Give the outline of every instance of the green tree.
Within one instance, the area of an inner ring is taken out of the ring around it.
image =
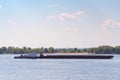
[[[53,47],[49,47],[48,52],[49,53],[54,53],[54,48]]]

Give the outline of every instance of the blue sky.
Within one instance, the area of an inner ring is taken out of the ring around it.
[[[120,5],[120,0],[0,0],[0,46],[14,46],[21,47],[25,46],[34,47],[39,47],[43,46],[44,47],[48,47],[52,46],[58,48],[62,48],[62,47],[66,48],[75,47],[80,48],[89,47],[93,47],[101,45],[108,45],[115,46],[120,45],[120,39],[119,34],[120,36],[120,11],[119,9]]]

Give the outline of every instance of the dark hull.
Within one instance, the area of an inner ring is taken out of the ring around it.
[[[87,55],[76,55],[78,56],[74,55],[76,56],[72,55],[73,56],[66,55],[60,56],[62,55],[58,56],[53,56],[55,55],[51,56],[44,56],[39,58],[48,59],[110,59],[114,57],[112,56],[97,56],[93,55],[95,56],[91,55],[93,56]]]
[[[19,56],[15,56],[14,59],[39,59],[41,57],[29,57]]]
[[[107,55],[45,55],[47,56],[34,57],[26,57],[22,56],[14,57],[16,59],[109,59],[113,58],[113,56]]]

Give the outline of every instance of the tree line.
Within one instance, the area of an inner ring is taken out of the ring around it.
[[[39,53],[83,53],[98,54],[120,54],[120,46],[114,46],[116,47],[108,46],[104,45],[104,46],[95,47],[89,48],[55,48],[51,47],[47,48],[42,47],[40,48],[35,48],[25,47],[21,48],[17,47],[10,47],[12,46],[8,47],[1,47],[0,50],[0,54],[21,54],[34,52]]]

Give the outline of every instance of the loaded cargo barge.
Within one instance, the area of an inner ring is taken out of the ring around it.
[[[86,55],[82,54],[78,55],[79,54],[75,55],[77,54],[68,54],[70,55],[66,54],[68,55],[64,54],[58,54],[60,55],[55,54],[49,55],[50,54],[45,55],[41,54],[39,56],[35,55],[26,55],[16,56],[13,58],[18,59],[111,59],[114,57],[112,55],[108,55],[94,54],[84,54]]]

